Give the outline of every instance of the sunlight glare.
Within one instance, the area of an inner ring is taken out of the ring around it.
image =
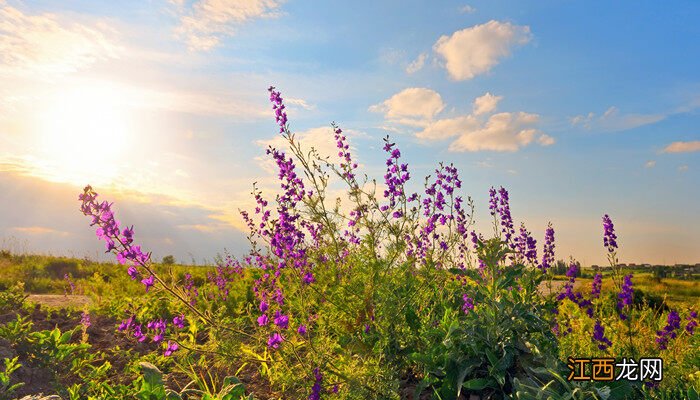
[[[43,108],[38,117],[39,126],[37,138],[41,154],[44,173],[50,175],[52,180],[68,182],[82,185],[88,183],[110,183],[118,176],[120,168],[127,156],[130,132],[129,113],[125,96],[113,87],[92,86],[73,89],[67,92],[57,93]]]

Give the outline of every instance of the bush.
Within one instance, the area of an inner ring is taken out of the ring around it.
[[[44,268],[49,277],[56,279],[63,279],[67,275],[78,277],[81,275],[78,268],[78,264],[75,260],[61,259],[53,259],[46,264]]]
[[[575,261],[554,263],[554,228],[547,227],[542,257],[538,259],[536,241],[523,224],[516,233],[509,205],[509,193],[503,188],[489,190],[489,209],[494,222],[494,237],[488,239],[474,231],[472,199],[460,196],[461,184],[456,167],[440,163],[420,194],[407,192],[410,172],[395,144],[385,137],[384,150],[387,154],[384,190],[377,192],[377,181],[361,180],[341,128],[332,125],[341,163],[335,164],[300,144],[289,130],[281,95],[270,87],[270,96],[288,152],[270,147],[267,152],[278,167],[281,193],[271,198],[252,185],[256,204],[255,213],[240,212],[248,227],[251,250],[242,262],[227,256],[202,281],[188,273],[168,280],[134,242],[134,228],[120,229],[108,202],[97,202],[98,194],[88,185],[80,196],[82,212],[98,222],[98,233],[135,281],[141,282],[152,296],[127,314],[120,330],[139,340],[158,341],[167,357],[182,347],[219,355],[228,361],[243,359],[258,365],[260,372],[283,397],[318,399],[321,395],[335,394],[340,398],[397,398],[407,389],[445,399],[474,393],[489,398],[525,397],[532,387],[543,386],[556,393],[610,393],[610,387],[584,388],[560,379],[565,369],[559,358],[562,342],[568,351],[622,351],[613,354],[638,354],[638,348],[650,349],[647,330],[644,343],[634,344],[631,334],[636,315],[631,276],[621,277],[616,258],[617,240],[609,216],[604,216],[605,242],[613,269],[613,280],[619,292],[616,298],[599,297],[602,275],[596,274],[590,296],[572,291],[581,265]],[[543,295],[539,285],[558,271],[570,280],[556,297]],[[329,199],[329,188],[343,183],[347,189],[342,199]],[[640,383],[626,385],[624,389],[640,395]],[[675,332],[675,325],[662,331]]]

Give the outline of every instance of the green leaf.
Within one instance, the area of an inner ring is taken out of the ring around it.
[[[492,383],[489,379],[485,378],[476,378],[465,382],[462,384],[462,388],[470,390],[476,390],[474,391],[482,390],[488,387],[493,387]]]
[[[468,374],[472,372],[477,366],[482,363],[478,360],[473,359],[464,364],[461,369],[457,378],[457,397],[459,398],[461,394],[461,391],[463,387],[464,380]],[[414,397],[417,398],[419,397]]]

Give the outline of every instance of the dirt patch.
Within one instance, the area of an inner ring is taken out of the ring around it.
[[[12,383],[23,382],[23,386],[13,394],[19,398],[26,395],[45,394],[56,394],[58,388],[64,388],[80,382],[76,376],[70,372],[70,364],[62,365],[49,365],[37,361],[32,345],[25,341],[14,343],[0,339],[0,354],[11,356],[19,356],[19,360],[22,365],[13,375]],[[131,350],[140,356],[149,352],[158,351],[160,344],[150,343],[140,343],[116,331],[119,322],[113,318],[97,315],[91,315],[91,325],[87,328],[88,342],[91,346],[90,352],[101,351],[112,365],[107,378],[113,383],[128,383],[133,378],[124,373],[125,369],[133,360],[123,350]],[[63,332],[74,330],[80,323],[82,312],[68,309],[46,310],[38,301],[32,310],[21,309],[19,313],[13,311],[0,315],[0,326],[16,320],[18,314],[33,323],[32,331],[52,330],[57,327]],[[79,343],[81,336],[79,332],[73,335],[71,343]],[[62,304],[66,303],[65,297],[58,295],[53,297],[61,298]],[[86,296],[72,296],[74,301],[76,297]],[[78,303],[83,299],[78,299]]]
[[[80,295],[63,295],[41,294],[32,294],[27,297],[29,301],[50,307],[61,308],[80,308],[91,304],[91,300],[88,296]]]

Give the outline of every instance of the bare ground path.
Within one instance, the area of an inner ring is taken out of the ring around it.
[[[44,294],[30,294],[27,299],[44,306],[64,308],[65,307],[80,307],[92,304],[91,303],[91,299],[87,296],[83,295],[66,295]]]

